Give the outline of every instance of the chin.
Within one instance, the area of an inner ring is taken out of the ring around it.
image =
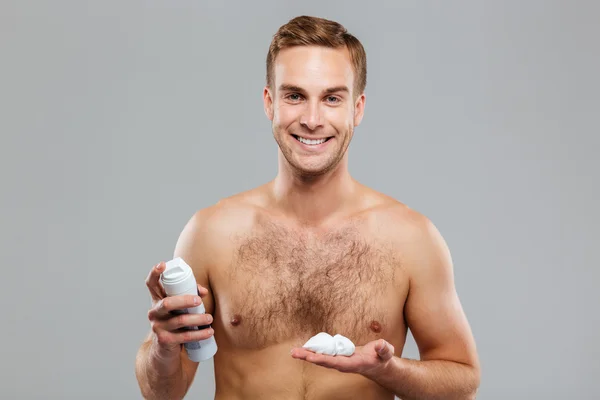
[[[326,169],[299,169],[297,171],[300,176],[307,177],[316,177],[324,175],[327,171]]]
[[[294,169],[300,176],[311,177],[317,177],[325,174],[329,172],[334,169],[335,165],[329,165],[331,164],[323,165],[304,165],[300,163],[292,165]]]

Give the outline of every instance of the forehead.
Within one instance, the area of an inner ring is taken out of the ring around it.
[[[316,88],[331,87],[341,85],[345,85],[352,89],[352,84],[354,75],[350,55],[348,51],[345,47],[335,49],[317,46],[295,46],[297,47],[287,48],[281,51],[276,58],[274,68],[275,82],[275,88],[279,87],[282,83],[289,84],[293,84],[307,89]]]

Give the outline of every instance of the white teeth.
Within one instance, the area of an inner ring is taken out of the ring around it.
[[[327,139],[326,138],[315,140],[307,139],[297,136],[298,140],[303,143],[305,144],[312,145],[316,145],[324,143]]]

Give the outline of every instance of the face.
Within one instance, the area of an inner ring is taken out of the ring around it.
[[[348,50],[311,46],[298,46],[282,50],[275,60],[273,84],[264,88],[264,100],[265,112],[272,123],[273,134],[286,161],[294,171],[303,176],[317,176],[333,170],[346,156],[346,151],[353,135],[354,127],[359,125],[363,115],[365,99],[364,93],[357,97],[353,91],[354,73]]]

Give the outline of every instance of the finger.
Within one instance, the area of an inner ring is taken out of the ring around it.
[[[338,370],[342,372],[348,372],[352,370],[353,362],[348,357],[342,356],[334,356],[315,353],[302,348],[296,348],[291,351],[292,357],[298,359],[307,361],[317,365]]]
[[[198,292],[201,297],[205,297],[209,292],[207,288],[205,288],[199,284],[197,284],[198,290]]]
[[[193,342],[207,339],[214,335],[214,331],[211,327],[207,329],[197,330],[184,330],[180,332],[175,332],[161,331],[157,333],[156,338],[159,344],[163,346],[171,346],[189,342]]]
[[[193,327],[199,327],[206,326],[210,325],[213,321],[213,317],[209,314],[182,314],[175,317],[169,319],[164,325],[165,329],[170,331],[174,331],[182,328]]]
[[[163,287],[159,284],[160,276],[166,266],[164,262],[161,262],[153,267],[149,273],[147,277],[145,282],[147,286],[154,301],[159,300],[166,296]]]
[[[303,348],[293,348],[291,351],[291,356],[294,358],[298,359],[305,360],[308,355],[312,353],[314,354],[314,353]]]
[[[323,367],[335,369],[344,372],[348,372],[348,365],[343,361],[349,361],[342,356],[339,357],[321,354],[313,353],[306,356],[305,360],[312,363]]]
[[[150,320],[163,318],[172,316],[170,312],[195,307],[201,304],[201,297],[194,295],[180,295],[178,296],[166,297],[157,302],[155,306],[148,311],[148,317]]]
[[[381,339],[375,344],[375,349],[380,359],[384,361],[386,361],[392,358],[394,354],[394,347],[386,341],[382,339]]]
[[[173,333],[173,337],[177,343],[182,343],[193,342],[201,340],[206,340],[214,335],[214,331],[211,327],[206,329],[196,330],[184,330],[178,333]]]

